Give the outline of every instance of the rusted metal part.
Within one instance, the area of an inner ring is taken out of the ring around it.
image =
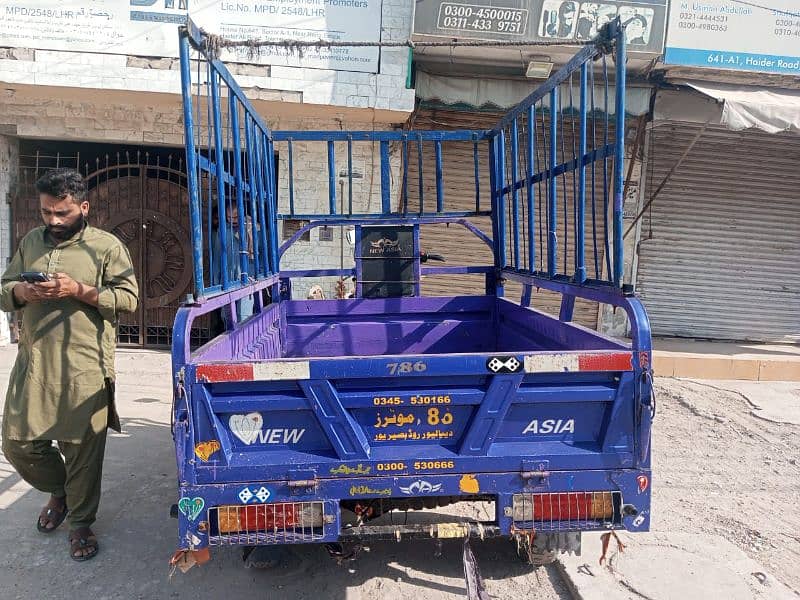
[[[431,539],[476,538],[483,539],[501,537],[501,530],[497,525],[472,522],[457,522],[455,523],[423,524],[389,525],[366,525],[342,529],[339,540],[346,541],[365,540],[369,539],[377,540]]]

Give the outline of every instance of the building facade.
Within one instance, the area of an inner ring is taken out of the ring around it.
[[[49,0],[21,3],[3,0],[0,4],[5,19],[0,27],[0,171],[0,266],[6,265],[18,239],[39,222],[35,179],[46,169],[58,166],[78,168],[89,180],[92,223],[117,233],[128,245],[142,286],[141,311],[120,324],[120,341],[145,346],[168,345],[174,312],[191,288],[191,252],[189,247],[182,111],[177,53],[178,27],[188,16],[209,31],[234,39],[348,39],[374,41],[408,40],[411,29],[413,5],[401,0],[361,0],[349,2],[298,0],[294,9],[306,15],[296,28],[284,1],[236,2],[239,14],[229,14],[234,4],[220,2],[196,11],[187,3],[121,0],[65,4]],[[262,116],[274,129],[385,129],[403,126],[414,106],[414,92],[407,87],[409,57],[407,48],[371,48],[341,53],[335,50],[300,53],[284,47],[268,48],[259,53],[222,53],[225,61]],[[344,253],[340,230],[327,232],[321,241],[317,229],[285,256],[284,268],[330,268],[352,259],[352,249]],[[353,162],[362,178],[355,183],[365,201],[380,188],[380,161],[376,147],[354,146]],[[298,206],[312,213],[327,204],[327,190],[310,176],[294,180]],[[320,173],[328,166],[324,145],[294,144],[295,170]],[[279,200],[287,204],[287,155],[278,150]],[[322,281],[328,295],[333,295],[334,281]],[[53,33],[47,37],[36,33],[44,29]],[[208,333],[197,331],[198,342]],[[253,26],[226,25],[247,22]]]

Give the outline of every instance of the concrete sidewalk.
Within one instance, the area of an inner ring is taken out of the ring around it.
[[[657,376],[712,380],[769,381],[800,381],[800,345],[770,345],[764,344],[711,342],[686,339],[655,339],[654,344],[654,371]]]

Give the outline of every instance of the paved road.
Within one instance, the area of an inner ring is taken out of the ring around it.
[[[209,564],[169,578],[167,562],[176,545],[176,522],[168,517],[169,506],[176,501],[176,472],[169,428],[169,354],[122,350],[117,356],[119,405],[125,433],[110,435],[105,466],[103,499],[96,528],[101,544],[101,555],[84,565],[69,560],[65,527],[50,536],[37,533],[33,523],[46,497],[24,484],[7,464],[0,461],[0,597],[4,600],[40,598],[138,599],[268,598],[330,600],[388,599],[413,597],[419,600],[442,600],[465,598],[460,543],[445,544],[443,557],[435,558],[433,542],[373,544],[356,562],[337,565],[320,546],[299,547],[280,569],[268,572],[244,569],[238,548],[216,550]],[[515,549],[508,540],[494,540],[473,546],[492,598],[565,599],[570,597],[555,568],[536,571],[518,561]],[[0,390],[4,391],[14,355],[14,347],[0,348]]]

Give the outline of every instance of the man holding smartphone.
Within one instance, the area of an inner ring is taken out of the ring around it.
[[[77,170],[57,169],[44,174],[37,182],[43,226],[30,231],[22,240],[0,282],[0,311],[23,311],[22,332],[6,398],[2,430],[2,452],[27,483],[51,496],[35,524],[41,533],[51,533],[68,517],[70,557],[80,562],[95,557],[99,547],[92,529],[99,503],[107,426],[120,431],[114,400],[114,357],[118,314],[135,311],[138,300],[138,288],[128,248],[114,235],[86,224],[90,205],[86,200],[86,184]]]

